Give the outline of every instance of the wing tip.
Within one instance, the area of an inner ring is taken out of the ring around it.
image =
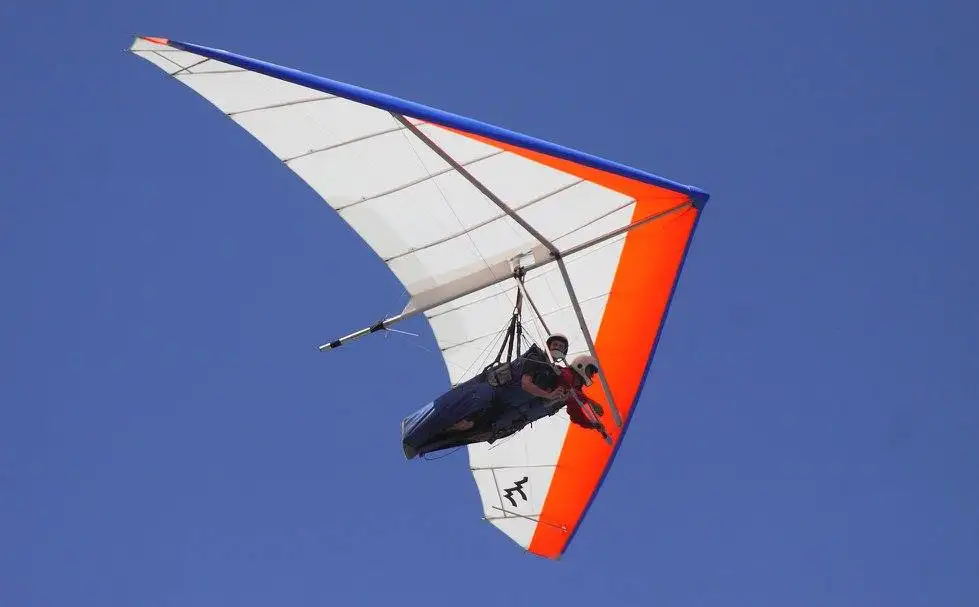
[[[169,45],[170,41],[168,38],[151,36],[137,35],[137,38],[149,42],[165,46]]]
[[[689,190],[689,194],[694,206],[698,211],[702,211],[704,207],[710,198],[710,194],[702,189],[692,186],[688,186]]]
[[[143,52],[157,50],[161,47],[173,47],[173,41],[168,38],[153,36],[149,36],[133,33],[130,44],[127,50],[131,52]]]

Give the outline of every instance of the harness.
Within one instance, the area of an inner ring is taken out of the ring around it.
[[[527,369],[535,379],[534,383],[545,390],[553,389],[557,382],[557,377],[552,381],[540,381],[538,370],[529,367],[550,367],[552,363],[546,351],[534,345],[527,359],[523,360],[521,354],[523,338],[522,313],[525,299],[529,302],[546,331],[546,324],[530,297],[525,295],[524,283],[525,271],[522,267],[514,267],[514,277],[519,283],[514,307],[504,331],[504,337],[496,356],[482,371],[482,380],[500,392],[519,391],[522,397],[525,393],[520,385],[520,379]],[[553,415],[559,408],[544,407],[545,415],[531,417],[526,414],[533,408],[528,406],[536,397],[527,396],[525,404],[514,406],[498,396],[494,396],[488,417],[503,423],[498,426],[493,422],[492,435],[487,442],[491,444],[495,441],[519,431],[530,422],[545,416]]]
[[[482,372],[484,380],[493,387],[509,386],[514,380],[513,363],[513,355],[515,349],[519,358],[522,339],[522,325],[523,289],[518,287],[515,305],[509,321],[503,341],[496,357]],[[519,281],[522,287],[525,275],[523,268],[517,268],[514,273],[514,277]],[[503,362],[503,354],[506,350],[506,360]]]

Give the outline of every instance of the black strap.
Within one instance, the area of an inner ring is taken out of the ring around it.
[[[506,330],[506,334],[495,359],[491,365],[494,365],[502,362],[503,353],[505,349],[507,353],[507,358],[506,362],[509,363],[513,361],[514,345],[516,345],[517,355],[519,356],[521,346],[522,330],[522,325],[521,320],[522,312],[523,296],[522,291],[518,289],[515,306]],[[523,281],[523,276],[521,272],[518,276],[518,280]]]

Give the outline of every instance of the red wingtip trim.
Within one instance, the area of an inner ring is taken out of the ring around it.
[[[162,45],[168,45],[170,41],[166,38],[156,37],[143,36],[139,36],[143,39],[150,42]]]

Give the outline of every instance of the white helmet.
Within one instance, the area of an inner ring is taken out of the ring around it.
[[[592,382],[591,376],[598,372],[598,363],[595,357],[587,354],[576,356],[571,363],[571,368],[581,376],[586,386],[590,386]]]

